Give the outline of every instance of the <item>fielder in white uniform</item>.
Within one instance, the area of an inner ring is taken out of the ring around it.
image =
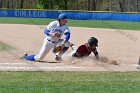
[[[57,21],[50,22],[50,24],[49,25],[45,27],[44,34],[45,32],[46,37],[43,42],[43,44],[40,51],[37,55],[33,55],[23,54],[25,55],[21,58],[27,59],[25,60],[36,61],[40,61],[46,56],[49,51],[57,45],[60,44],[64,44],[65,47],[63,48],[61,52],[57,55],[56,56],[55,60],[60,61],[62,61],[61,57],[68,49],[70,45],[68,41],[70,38],[70,31],[66,23],[67,23],[67,19],[68,19],[66,14],[60,14]],[[61,39],[61,38],[64,34],[65,35],[65,39]]]

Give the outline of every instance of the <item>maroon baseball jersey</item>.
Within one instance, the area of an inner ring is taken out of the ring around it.
[[[74,52],[73,57],[85,57],[90,55],[92,51],[95,55],[95,56],[98,55],[97,49],[95,48],[96,49],[91,49],[89,48],[87,42],[86,44],[79,46],[75,53]]]

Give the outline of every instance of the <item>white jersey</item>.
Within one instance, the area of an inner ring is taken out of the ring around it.
[[[64,34],[68,32],[69,34],[70,32],[70,31],[67,25],[67,24],[60,26],[59,21],[52,21],[54,22],[49,22],[51,23],[47,26],[46,27],[45,29],[47,29],[51,32],[57,32],[58,36],[57,37],[53,37],[49,35],[46,35],[46,38],[52,41],[58,41],[63,35]]]

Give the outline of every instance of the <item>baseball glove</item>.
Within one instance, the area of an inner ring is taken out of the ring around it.
[[[61,51],[64,47],[64,45],[62,43],[61,45],[55,46],[53,50],[53,53],[57,53]]]

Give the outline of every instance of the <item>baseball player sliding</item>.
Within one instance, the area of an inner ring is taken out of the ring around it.
[[[71,54],[72,57],[75,57],[80,58],[89,56],[91,53],[92,51],[95,55],[96,59],[100,59],[99,58],[98,52],[96,48],[98,45],[98,40],[94,37],[90,37],[88,40],[88,42],[82,45],[77,48],[76,47],[74,44],[71,44],[71,48],[72,46],[73,52]]]
[[[28,55],[26,52],[21,58],[32,61],[41,61],[47,54],[47,53],[57,45],[62,45],[64,46],[62,50],[57,54],[55,60],[58,61],[62,61],[61,57],[68,49],[70,45],[68,41],[70,38],[70,31],[66,23],[67,23],[67,20],[68,18],[66,14],[60,14],[57,21],[50,22],[50,24],[49,25],[45,27],[44,33],[46,36],[46,37],[43,42],[43,44],[41,48],[39,53],[36,55],[32,54],[34,55]],[[65,35],[65,39],[61,39],[61,38],[63,35],[63,34]]]
[[[90,55],[92,51],[95,55],[96,59],[99,59],[99,55],[97,49],[96,48],[98,45],[98,40],[94,37],[90,37],[88,40],[88,42],[79,46],[78,48],[73,44],[71,43],[70,45],[73,51],[69,54],[69,56],[79,58],[86,57]],[[53,52],[56,53],[60,52],[63,48],[62,46],[58,46],[54,48]]]
[[[102,62],[112,64],[117,65],[119,64],[115,61],[117,60],[106,58],[108,57],[102,57],[104,56],[101,57],[100,58],[96,47],[98,46],[98,40],[94,37],[90,37],[86,43],[81,45],[77,48],[74,44],[71,43],[70,45],[73,51],[69,54],[67,55],[69,56],[66,56],[71,58],[71,56],[73,61],[73,58],[80,58],[87,57],[92,53],[94,53],[96,59]],[[59,53],[59,51],[60,51],[64,48],[62,46],[58,46],[54,48],[53,52],[55,53]],[[71,62],[74,63],[76,62]]]

